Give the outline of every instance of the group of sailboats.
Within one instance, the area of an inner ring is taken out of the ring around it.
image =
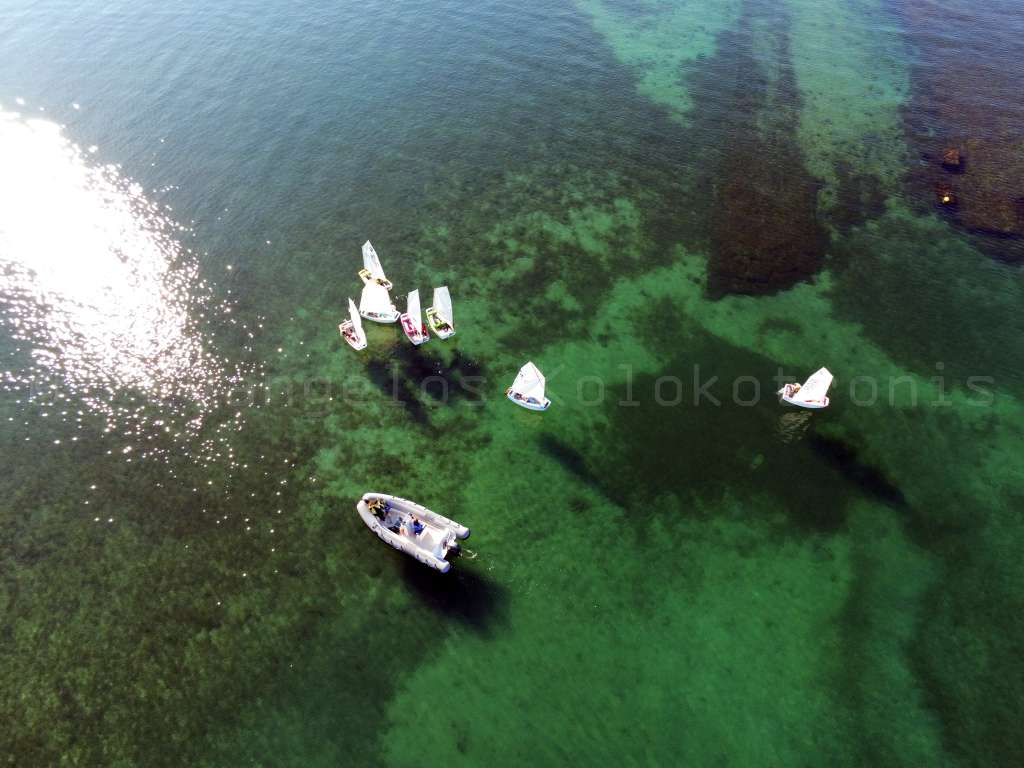
[[[369,240],[362,245],[363,268],[358,273],[363,285],[358,310],[352,299],[348,300],[349,318],[339,325],[340,334],[353,349],[360,350],[367,348],[367,341],[361,318],[380,323],[400,323],[404,333],[411,343],[418,346],[429,340],[431,331],[441,339],[446,339],[455,334],[455,329],[451,297],[447,285],[434,288],[432,305],[426,309],[426,323],[422,318],[419,290],[415,289],[407,295],[406,311],[401,314],[392,302],[389,293],[393,285],[384,272],[379,256]],[[545,377],[533,362],[527,362],[519,371],[513,383],[504,393],[509,400],[529,410],[546,411],[552,402],[545,396]],[[787,384],[777,392],[782,401],[795,406],[812,409],[826,408],[829,403],[827,392],[834,378],[827,368],[820,368],[802,384]]]
[[[400,322],[403,331],[411,343],[418,346],[429,340],[429,328],[441,339],[446,339],[455,334],[451,297],[447,286],[441,286],[434,289],[432,306],[426,310],[427,323],[423,322],[418,288],[407,295],[406,311],[400,314],[390,297],[390,291],[394,286],[386,276],[377,253],[370,241],[366,241],[362,247],[363,267],[358,274],[363,284],[358,310],[350,297],[349,302],[349,319],[339,324],[339,330],[343,338],[353,349],[360,350],[367,348],[367,340],[360,318],[383,324]]]
[[[367,348],[367,340],[361,319],[382,323],[399,322],[404,333],[411,343],[418,346],[429,340],[431,331],[440,339],[446,339],[456,334],[451,296],[447,285],[434,288],[432,305],[426,309],[426,323],[422,320],[419,290],[415,289],[408,294],[405,312],[400,313],[392,302],[389,293],[393,285],[386,275],[379,256],[369,240],[362,245],[363,267],[358,274],[363,284],[358,310],[352,299],[348,299],[349,317],[338,326],[341,336],[355,351]],[[545,378],[533,362],[527,362],[520,370],[513,383],[506,391],[506,396],[510,401],[527,409],[537,411],[547,410],[551,403],[545,396]]]

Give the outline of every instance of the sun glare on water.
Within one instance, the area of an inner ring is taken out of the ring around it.
[[[146,199],[140,186],[123,177],[115,165],[97,165],[93,156],[70,141],[58,124],[0,110],[0,317],[14,346],[4,374],[6,386],[27,392],[27,399],[72,397],[107,419],[108,429],[122,429],[126,423],[165,423],[167,416],[188,417],[183,428],[195,430],[226,392],[241,380],[241,372],[210,351],[196,319],[230,315],[230,307],[218,301],[200,277],[197,259],[176,240],[185,229],[172,222],[161,207]]]

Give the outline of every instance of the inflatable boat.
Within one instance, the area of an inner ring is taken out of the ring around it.
[[[443,573],[450,569],[451,564],[447,559],[449,552],[459,552],[458,540],[466,540],[471,533],[468,528],[414,502],[392,495],[369,492],[364,494],[357,504],[357,511],[364,522],[381,540],[411,556],[428,566]]]

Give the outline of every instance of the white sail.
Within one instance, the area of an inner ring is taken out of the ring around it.
[[[545,383],[544,376],[532,362],[528,362],[520,369],[512,386],[512,391],[526,397],[531,397],[540,401],[544,401]]]
[[[383,270],[378,256],[374,248],[368,239],[362,246],[363,267],[370,272],[373,279],[387,280]]]
[[[418,288],[408,293],[407,300],[407,313],[410,317],[415,328],[419,330],[421,323],[421,309]]]
[[[810,376],[795,395],[791,398],[794,402],[814,404],[822,404],[826,398],[827,392],[833,380],[833,376],[829,370],[823,367]]]
[[[375,282],[369,282],[364,285],[361,297],[359,308],[360,312],[372,312],[382,314],[389,314],[392,310],[392,306],[389,294],[385,287]]]
[[[433,306],[440,318],[454,329],[454,325],[451,297],[447,286],[442,286],[434,289],[433,298]]]
[[[351,298],[348,299],[349,309],[349,316],[353,326],[353,328],[358,338],[363,338],[364,334],[361,322],[361,318],[355,305]]]

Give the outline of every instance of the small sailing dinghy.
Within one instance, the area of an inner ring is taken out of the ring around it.
[[[429,334],[426,325],[422,322],[420,302],[418,288],[407,295],[407,311],[400,316],[401,324],[407,338],[415,345],[420,345],[429,340]]]
[[[372,492],[364,493],[357,505],[357,511],[364,522],[380,539],[441,573],[450,570],[451,564],[446,558],[450,552],[458,552],[460,548],[458,541],[467,539],[471,533],[469,529],[416,503],[396,496]]]
[[[433,296],[433,305],[426,310],[427,319],[431,328],[439,338],[445,339],[455,334],[455,330],[453,318],[451,297],[447,286],[442,286],[434,289]]]
[[[391,290],[393,287],[392,283],[387,279],[382,268],[378,255],[368,239],[362,246],[363,269],[359,271],[359,276],[365,284],[375,282],[382,286],[387,290]]]
[[[338,326],[342,337],[355,350],[364,350],[367,346],[367,341],[366,337],[357,308],[351,298],[348,299],[349,309],[349,319],[344,321]]]
[[[551,405],[550,400],[545,397],[545,378],[538,368],[531,362],[527,362],[519,371],[513,385],[506,390],[506,395],[509,400],[525,408],[536,411],[544,411]]]
[[[399,317],[397,309],[391,301],[387,288],[376,282],[365,283],[361,296],[359,308],[359,313],[363,318],[380,323],[395,323]]]
[[[810,409],[821,409],[827,407],[830,403],[827,392],[833,380],[833,376],[829,370],[823,367],[810,376],[803,385],[797,384],[787,384],[777,392],[782,400],[792,405]]]

